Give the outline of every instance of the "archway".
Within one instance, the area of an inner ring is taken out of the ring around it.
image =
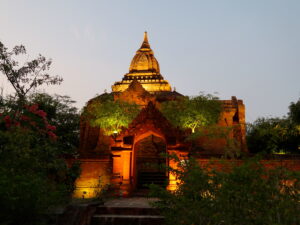
[[[138,189],[146,189],[148,185],[152,183],[158,185],[165,186],[167,182],[166,165],[166,159],[165,155],[166,151],[166,144],[164,139],[155,135],[151,134],[151,135],[145,137],[136,142],[134,146],[134,156],[135,160],[134,161],[135,175],[136,179],[135,180],[135,187]]]

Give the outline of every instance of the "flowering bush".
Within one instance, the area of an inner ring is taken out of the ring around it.
[[[15,94],[5,98],[0,95],[0,219],[0,224],[13,225],[23,225],[46,224],[45,216],[49,209],[60,204],[69,197],[74,187],[74,182],[79,173],[78,163],[68,167],[64,157],[64,153],[74,156],[78,130],[79,118],[76,108],[71,106],[72,101],[66,96],[53,97],[46,94],[29,94],[32,90],[44,84],[51,85],[60,84],[63,78],[56,76],[52,76],[47,72],[52,62],[41,55],[30,61],[25,61],[21,67],[15,56],[27,54],[24,46],[15,46],[10,52],[0,41],[0,75],[4,75],[14,90]],[[55,115],[49,115],[49,107]]]
[[[45,135],[49,137],[53,140],[56,140],[57,138],[56,134],[54,132],[56,129],[56,127],[49,124],[47,117],[47,113],[40,109],[39,108],[37,104],[33,104],[35,105],[25,105],[23,110],[21,112],[17,111],[13,113],[4,113],[0,114],[0,123],[3,123],[5,128],[8,130],[11,129],[18,127],[18,128],[31,130],[36,131],[40,134],[41,134]]]
[[[59,138],[56,134],[57,128],[49,118],[48,113],[37,104],[28,104],[21,107],[14,107],[13,102],[6,102],[8,105],[0,105],[0,205],[0,222],[8,225],[19,224],[44,224],[46,218],[45,213],[49,208],[67,202],[74,188],[74,182],[79,174],[79,165],[76,163],[69,167],[63,156],[66,151],[60,143]]]

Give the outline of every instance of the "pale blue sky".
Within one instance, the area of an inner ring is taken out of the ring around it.
[[[40,0],[0,0],[0,41],[10,48],[17,44],[25,44],[31,57],[35,57],[39,53],[53,59],[52,74],[58,74],[64,78],[63,84],[57,87],[46,88],[44,90],[68,95],[78,102],[77,106],[81,108],[87,100],[106,89],[110,91],[113,83],[122,79],[123,75],[128,72],[130,61],[141,44],[144,30],[148,31],[150,44],[160,64],[162,74],[178,92],[187,95],[195,95],[202,91],[209,93],[218,92],[221,99],[230,99],[232,95],[244,100],[246,107],[246,120],[251,122],[260,116],[282,116],[286,114],[291,101],[297,101],[300,95],[300,0],[209,0],[205,1],[129,0],[86,1]],[[6,93],[10,91],[2,76],[0,83]]]

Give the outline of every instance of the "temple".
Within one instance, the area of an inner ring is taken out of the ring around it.
[[[108,186],[121,196],[127,196],[139,189],[144,188],[146,184],[153,183],[163,185],[170,190],[176,189],[176,177],[167,171],[163,165],[174,166],[172,160],[167,159],[162,153],[175,154],[181,158],[189,157],[191,151],[196,149],[199,160],[211,157],[217,157],[229,153],[226,151],[247,151],[245,141],[245,107],[242,100],[233,97],[229,100],[221,100],[223,110],[219,118],[218,126],[229,130],[225,137],[217,136],[213,138],[207,137],[200,137],[193,146],[187,139],[187,131],[173,126],[163,115],[159,109],[162,102],[169,101],[176,101],[184,96],[173,89],[160,73],[160,68],[148,41],[147,33],[145,32],[142,44],[131,61],[129,72],[125,74],[122,80],[113,84],[111,93],[105,93],[92,99],[87,103],[86,108],[90,107],[93,103],[107,97],[125,102],[137,104],[141,110],[129,125],[120,132],[107,136],[101,127],[93,127],[85,120],[81,120],[80,135],[80,147],[79,151],[82,171],[80,178],[76,182],[75,197],[89,198],[98,194],[101,188]]]

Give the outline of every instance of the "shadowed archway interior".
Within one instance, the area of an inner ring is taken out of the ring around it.
[[[165,141],[161,138],[154,135],[151,135],[139,141],[135,144],[136,160],[136,165],[137,189],[143,189],[148,187],[146,186],[152,183],[164,186],[167,182],[166,167],[166,145]]]

